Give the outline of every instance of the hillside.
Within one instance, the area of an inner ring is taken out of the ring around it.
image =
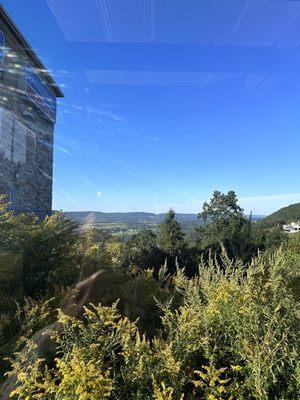
[[[296,203],[282,208],[267,217],[263,220],[263,224],[272,225],[287,223],[300,220],[300,203]]]
[[[65,212],[65,215],[72,219],[76,220],[78,223],[82,222],[84,223],[88,221],[92,222],[113,223],[159,223],[164,220],[165,214],[159,214],[143,212],[115,212],[109,213],[89,211],[79,212],[73,211],[75,212]],[[176,218],[180,221],[197,221],[197,214],[176,214]]]
[[[121,212],[109,213],[89,211],[75,211],[71,212],[65,212],[64,214],[71,219],[75,220],[79,223],[93,222],[100,223],[120,223],[155,224],[159,223],[163,221],[166,215],[165,213],[157,214],[153,213],[141,212]],[[176,213],[176,219],[180,222],[200,222],[197,218],[197,214],[190,214]],[[263,218],[263,216],[252,216],[253,220],[259,220]]]

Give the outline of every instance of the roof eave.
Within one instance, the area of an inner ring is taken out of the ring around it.
[[[57,97],[65,97],[62,91],[52,77],[48,71],[47,73],[47,69],[41,61],[35,52],[31,47],[17,26],[11,18],[5,9],[1,2],[0,4],[0,15],[4,20],[12,31],[13,33],[24,49],[24,50],[29,57],[34,60],[35,64],[37,65],[39,69],[43,70],[45,75],[46,75],[49,82],[51,88],[56,96]]]

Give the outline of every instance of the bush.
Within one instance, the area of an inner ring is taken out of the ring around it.
[[[15,289],[16,283],[21,284],[23,291],[23,295],[36,297],[47,292],[57,285],[67,286],[72,284],[77,280],[79,273],[77,261],[78,255],[78,238],[77,225],[72,222],[59,213],[56,213],[40,221],[32,214],[22,214],[17,216],[8,210],[7,206],[2,195],[0,200],[0,282],[2,287],[15,294]]]
[[[0,374],[7,367],[4,358],[20,347],[20,337],[30,337],[34,332],[47,324],[55,315],[54,309],[58,306],[64,291],[58,288],[72,285],[78,280],[80,266],[78,262],[78,253],[80,249],[78,242],[78,232],[77,225],[57,213],[43,220],[39,220],[32,214],[14,215],[9,209],[4,197],[0,195],[0,284],[1,288],[0,297]],[[55,301],[48,302],[51,296],[55,296]]]
[[[162,326],[152,339],[140,333],[136,323],[119,314],[117,303],[111,306],[93,305],[85,309],[84,321],[80,321],[61,315],[62,331],[56,338],[59,348],[55,364],[49,367],[43,366],[39,360],[29,364],[21,360],[13,362],[13,373],[18,376],[18,387],[15,392],[20,399],[105,399],[147,400],[220,399],[281,399],[297,399],[299,394],[299,301],[292,285],[299,277],[298,261],[289,250],[284,249],[269,255],[261,255],[252,261],[247,270],[241,263],[231,261],[223,254],[222,268],[213,260],[199,266],[199,275],[189,280],[179,268],[173,277],[167,279],[165,289],[170,291],[177,304],[169,297],[159,303]],[[27,351],[26,359],[30,358],[30,346]]]
[[[69,286],[76,282],[79,276],[79,271],[77,261],[77,241],[78,239],[77,226],[72,222],[58,213],[56,213],[37,224],[35,228],[24,244],[23,251],[24,256],[23,263],[24,272],[23,281],[25,293],[30,296],[35,296],[40,293],[44,293],[56,285]]]

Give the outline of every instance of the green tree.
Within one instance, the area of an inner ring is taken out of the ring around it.
[[[229,191],[227,194],[215,191],[211,200],[203,204],[203,210],[197,217],[202,221],[202,225],[196,228],[197,236],[197,245],[199,250],[212,250],[217,253],[221,251],[221,245],[225,246],[226,251],[230,257],[236,257],[249,258],[249,249],[252,245],[251,239],[252,233],[252,226],[251,219],[248,219],[243,213],[243,209],[239,206],[237,197],[234,191]]]
[[[252,232],[253,241],[258,249],[262,251],[272,251],[278,248],[287,241],[288,237],[286,233],[279,227],[267,227],[264,223],[259,221],[253,225]]]
[[[170,256],[177,257],[182,255],[185,245],[184,236],[181,225],[177,220],[176,222],[176,216],[174,210],[170,209],[166,216],[164,221],[160,224],[159,228],[158,237],[158,243],[161,250],[162,250]]]
[[[164,258],[161,252],[157,246],[157,238],[154,232],[146,229],[132,236],[124,243],[122,251],[122,263],[125,268],[134,267],[140,269],[157,268],[164,262]]]

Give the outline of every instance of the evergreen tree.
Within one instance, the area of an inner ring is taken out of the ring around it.
[[[185,243],[184,240],[184,234],[182,230],[181,224],[176,220],[175,216],[175,212],[171,209],[170,209],[165,218],[164,222],[161,223],[159,227],[158,238],[158,242],[160,249],[166,253],[171,256],[179,256],[183,253]]]

